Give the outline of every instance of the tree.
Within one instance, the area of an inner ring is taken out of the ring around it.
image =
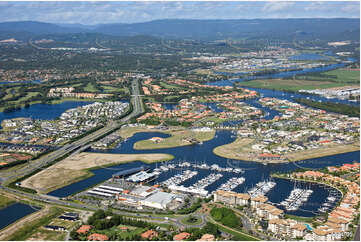
[[[217,226],[215,224],[208,222],[207,222],[205,226],[203,228],[204,232],[207,233],[215,235],[215,236],[219,234],[219,232]]]
[[[70,232],[70,236],[72,239],[73,240],[79,240],[78,235],[78,233],[77,232],[73,230],[73,231]]]

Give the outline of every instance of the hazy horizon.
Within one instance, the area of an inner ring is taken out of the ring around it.
[[[232,2],[212,2],[207,1],[187,2],[106,2],[97,2],[0,2],[0,22],[33,21],[60,24],[70,24],[93,25],[119,23],[129,24],[168,19],[199,20],[226,20],[249,19],[283,19],[306,18],[349,18],[360,19],[360,1],[349,1],[337,2],[331,1],[313,2],[291,2],[287,1],[249,2],[242,1]]]

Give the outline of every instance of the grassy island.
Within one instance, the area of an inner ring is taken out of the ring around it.
[[[168,148],[177,147],[195,144],[201,142],[207,141],[213,139],[215,134],[215,130],[202,132],[204,131],[197,132],[187,129],[174,129],[164,132],[171,135],[171,137],[157,140],[151,140],[153,139],[139,141],[134,144],[134,149],[140,150],[149,149],[155,149]]]

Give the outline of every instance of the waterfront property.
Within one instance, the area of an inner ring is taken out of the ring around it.
[[[0,141],[10,143],[14,143],[46,145],[55,145],[64,144],[79,136],[91,131],[92,130],[100,127],[108,121],[114,120],[119,118],[129,109],[129,104],[118,101],[115,102],[95,103],[84,105],[85,106],[69,109],[60,115],[59,119],[55,120],[40,120],[29,118],[20,118],[2,121],[4,128],[0,133]]]

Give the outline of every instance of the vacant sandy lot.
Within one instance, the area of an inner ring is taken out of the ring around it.
[[[113,165],[136,161],[141,161],[148,163],[163,161],[172,159],[173,156],[166,154],[116,154],[94,153],[88,153],[84,152],[67,158],[23,181],[21,186],[36,190],[41,193],[47,193],[51,191],[83,179],[92,175],[92,174],[88,169],[96,167]]]
[[[302,160],[332,155],[349,152],[356,151],[360,149],[360,144],[357,142],[353,144],[345,145],[335,145],[327,146],[316,149],[299,151],[297,152],[290,152],[285,154],[283,160],[264,161],[257,158],[253,153],[250,146],[254,140],[249,138],[243,139],[238,138],[234,142],[217,147],[212,151],[217,155],[225,158],[232,159],[237,159],[241,160],[258,162],[267,163],[282,163]]]
[[[327,156],[343,153],[351,152],[355,151],[360,150],[360,146],[359,142],[355,142],[357,143],[346,145],[335,145],[327,146],[322,148],[297,152],[293,152],[286,155],[287,158],[291,161],[295,161],[302,160]]]

